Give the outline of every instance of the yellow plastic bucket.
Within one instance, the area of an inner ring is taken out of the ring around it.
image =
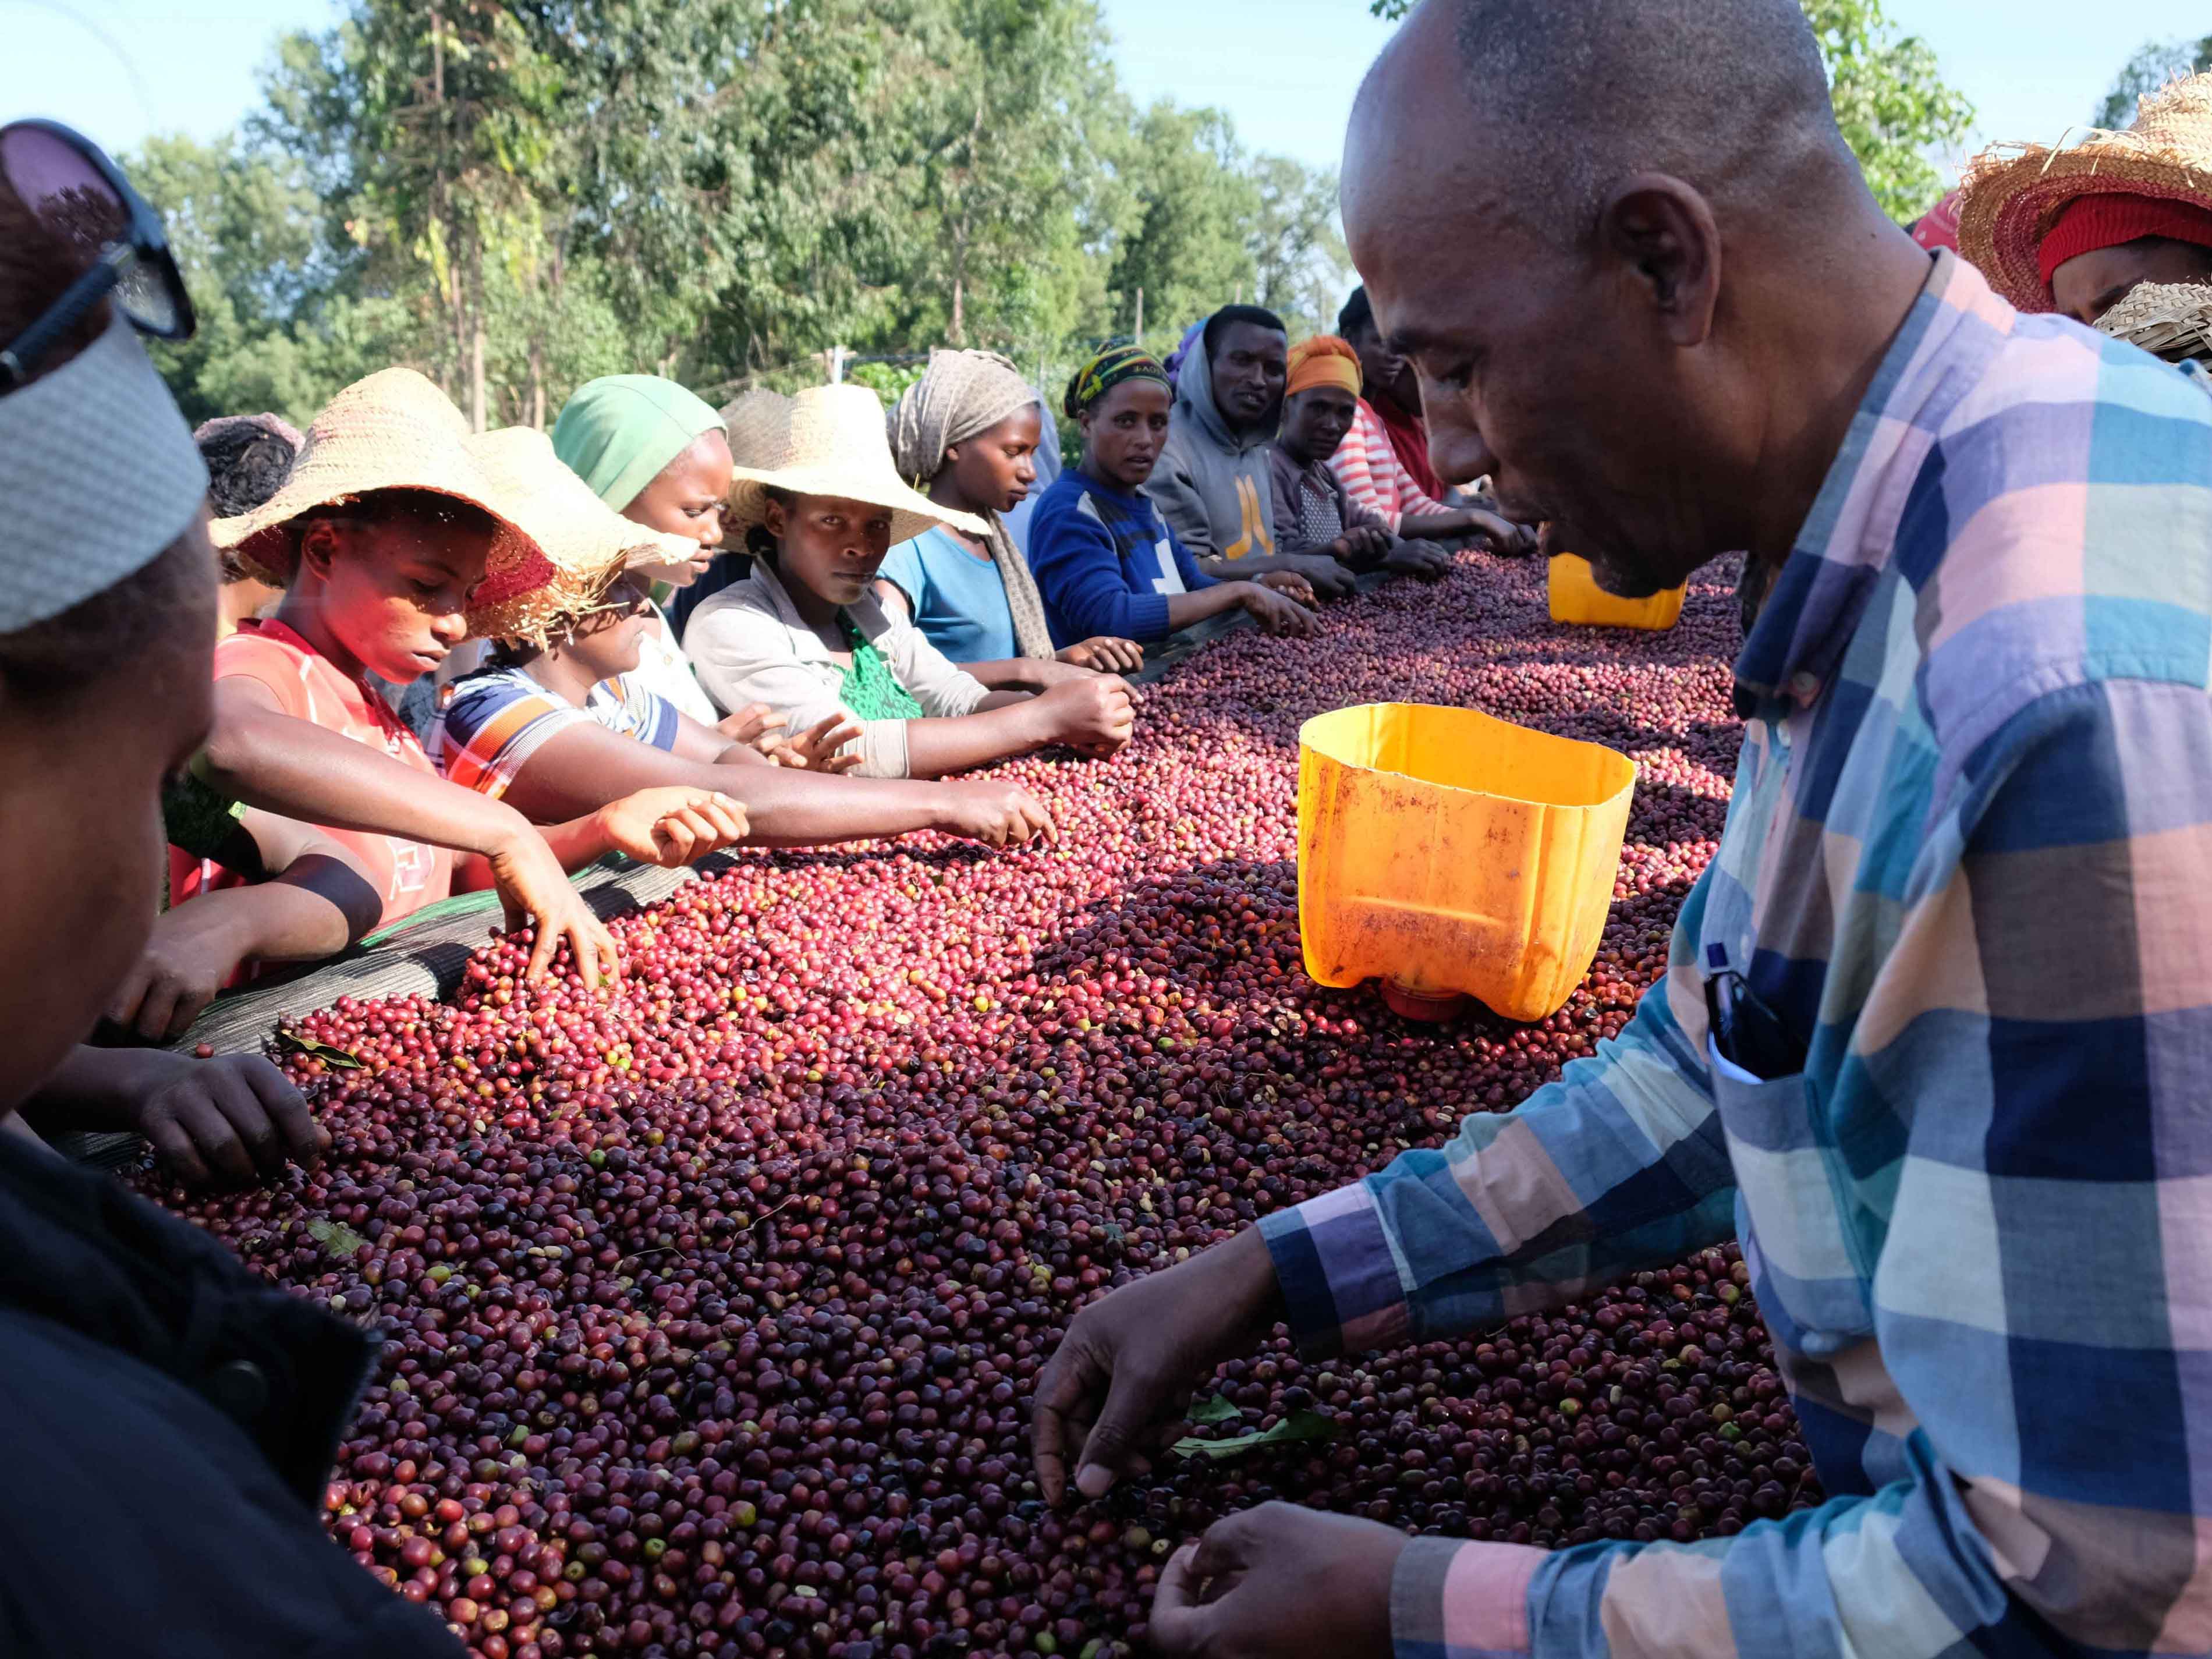
[[[1550,616],[1554,622],[1664,631],[1674,626],[1681,613],[1685,588],[1680,586],[1644,599],[1625,599],[1607,592],[1597,585],[1590,562],[1576,555],[1564,552],[1550,558],[1547,577]]]
[[[1379,977],[1390,1005],[1412,1018],[1448,1018],[1469,995],[1510,1018],[1534,1021],[1558,1010],[1588,972],[1607,919],[1636,775],[1635,763],[1604,746],[1542,734],[1469,709],[1394,702],[1350,707],[1307,720],[1300,730],[1299,899],[1305,969],[1319,984],[1346,988]]]

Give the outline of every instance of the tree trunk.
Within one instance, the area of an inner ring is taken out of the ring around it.
[[[442,218],[446,210],[445,173],[447,136],[443,103],[443,77],[442,20],[441,8],[434,3],[428,11],[432,62],[431,97],[436,144],[429,204],[433,218]],[[447,223],[448,279],[443,296],[452,326],[453,353],[450,372],[441,374],[441,389],[458,403],[458,389],[466,369],[465,315],[459,266],[459,245]]]
[[[544,359],[542,337],[533,337],[529,353],[528,422],[534,428],[542,431],[545,428],[546,393],[544,368]]]
[[[964,279],[967,249],[964,228],[956,240],[951,313],[948,331],[949,343],[955,348],[964,348]]]
[[[475,324],[469,331],[469,430],[478,431],[484,429],[484,307],[482,295],[477,297]]]
[[[446,389],[458,404],[460,388],[466,377],[468,359],[468,312],[460,272],[458,242],[456,239],[449,242],[447,307],[452,326],[453,354],[451,382]]]

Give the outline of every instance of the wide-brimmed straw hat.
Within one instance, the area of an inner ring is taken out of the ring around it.
[[[2040,312],[2054,308],[2038,258],[2041,244],[2064,208],[2084,195],[2125,195],[2212,208],[2212,71],[2178,80],[2140,100],[2136,123],[2124,131],[2088,131],[2072,142],[2053,146],[2020,143],[1993,147],[1970,162],[1962,183],[1958,248],[2017,309]]]
[[[2142,283],[2096,321],[2097,330],[2172,361],[2212,357],[2212,283],[2161,284]]]
[[[974,516],[940,506],[908,486],[899,475],[890,454],[883,407],[875,392],[863,386],[843,384],[810,388],[787,398],[749,395],[725,410],[733,456],[738,459],[729,502],[729,522],[740,528],[764,521],[766,490],[772,487],[793,494],[854,499],[890,509],[893,544],[915,538],[933,526],[953,526],[981,538],[989,534],[987,525]]]
[[[501,488],[490,479],[471,448],[467,423],[448,398],[426,378],[412,370],[393,368],[370,375],[338,392],[312,422],[287,482],[268,502],[244,514],[216,521],[210,530],[216,547],[229,550],[246,573],[278,586],[289,585],[296,566],[301,519],[315,509],[344,506],[381,490],[404,489],[450,496],[489,514],[496,527],[477,604],[495,606],[544,586],[554,568],[538,544],[520,526]]]
[[[529,427],[496,429],[467,440],[467,447],[519,525],[539,546],[552,567],[550,580],[534,589],[489,604],[477,600],[467,613],[471,635],[543,644],[560,621],[579,614],[598,602],[609,583],[625,568],[687,560],[699,552],[696,541],[650,530],[609,507],[580,477],[560,460],[547,434]]]

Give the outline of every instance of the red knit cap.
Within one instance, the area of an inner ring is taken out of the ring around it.
[[[2043,283],[2048,287],[2057,267],[2075,257],[2148,237],[2160,237],[2212,247],[2212,208],[2178,200],[2129,194],[2098,194],[2079,197],[2063,211],[2039,245],[2039,263]]]

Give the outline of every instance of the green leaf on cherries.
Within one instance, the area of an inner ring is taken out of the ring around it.
[[[309,1235],[330,1255],[339,1259],[349,1258],[363,1247],[367,1241],[346,1224],[318,1218],[307,1223]]]
[[[329,1066],[340,1069],[366,1069],[366,1064],[350,1051],[323,1042],[292,1030],[279,1027],[275,1040],[280,1049],[319,1060]]]
[[[1218,1395],[1202,1404],[1194,1405],[1187,1414],[1190,1422],[1203,1426],[1210,1426],[1242,1418],[1242,1411],[1224,1395]]]
[[[1206,1456],[1218,1460],[1238,1456],[1256,1448],[1274,1444],[1319,1440],[1330,1437],[1334,1431],[1334,1419],[1310,1409],[1293,1413],[1272,1428],[1217,1441],[1188,1437],[1176,1442],[1170,1449],[1184,1457]]]

